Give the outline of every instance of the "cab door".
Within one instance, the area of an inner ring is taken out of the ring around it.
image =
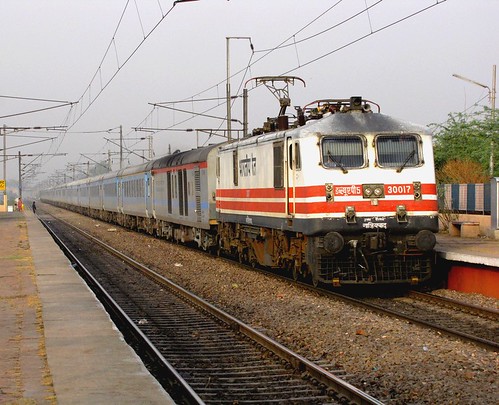
[[[285,160],[286,186],[286,199],[287,215],[290,217],[294,217],[296,210],[296,203],[297,171],[301,169],[300,150],[298,141],[294,140],[290,137],[286,137],[286,156]]]

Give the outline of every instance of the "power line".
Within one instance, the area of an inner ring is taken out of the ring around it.
[[[447,1],[448,0],[437,0],[436,3],[419,10],[409,15],[399,19],[382,27],[345,44],[309,61],[302,65],[298,66],[283,73],[280,75],[285,75],[316,62],[330,55],[348,47],[369,37],[396,25],[419,14],[428,10]]]
[[[266,51],[255,51],[253,48],[253,53],[263,52],[267,52],[267,53],[253,62],[247,67],[236,72],[229,77],[232,78],[246,70],[260,61],[271,53],[276,50],[288,41],[301,32],[307,28],[312,24],[316,22],[322,17],[333,9],[340,4],[344,0],[338,0],[337,2],[328,8],[323,12],[306,24],[301,28],[289,37],[284,40],[278,45]],[[225,79],[220,81],[216,84],[208,88],[193,95],[188,99],[192,99],[197,96],[213,89],[224,83],[226,81]]]
[[[415,16],[447,1],[448,0],[435,0],[435,3],[425,7],[415,12],[375,30],[373,30],[371,21],[369,16],[370,28],[370,32],[328,52],[297,66],[280,74],[285,75],[323,59],[339,51],[347,48],[365,39]],[[231,75],[231,78],[247,70],[276,50],[294,45],[295,44],[284,44],[315,22],[324,15],[340,4],[342,0],[337,1],[337,2],[296,32],[291,36],[287,38],[278,45],[267,50],[255,51],[255,53],[266,52],[264,55],[252,62],[246,67]],[[366,3],[366,8],[346,18],[340,22],[322,31],[296,42],[300,43],[314,39],[319,35],[330,31],[359,16],[364,13],[368,13],[370,9],[380,4],[384,0],[379,0],[368,7]],[[183,100],[186,102],[223,84],[226,80],[225,79],[212,86]],[[180,123],[185,123],[199,114],[192,112],[193,116]],[[210,109],[210,110],[226,104],[222,103]],[[171,127],[181,124],[177,123]],[[150,116],[153,110],[147,115]]]
[[[117,27],[102,59],[93,77],[85,91],[79,99],[79,103],[83,106],[83,101],[88,93],[89,103],[81,112],[79,116],[73,121],[69,127],[70,129],[77,123],[114,79],[121,70],[131,59],[149,37],[172,11],[178,1],[174,2],[172,6],[149,31],[144,35],[142,39],[126,58],[123,63],[119,64],[115,71],[108,80],[104,84],[101,82],[100,89],[94,97],[92,97],[90,92],[95,79],[101,72],[102,66],[112,45],[115,44],[116,34],[120,26],[129,3],[129,0],[127,2],[121,16]]]
[[[55,106],[31,110],[17,113],[0,116],[0,118],[7,118],[12,117],[29,114],[39,112],[45,111],[62,107],[68,106],[69,105],[71,106],[75,103],[71,102],[67,102],[69,103],[66,103]]]
[[[14,99],[32,101],[48,102],[57,103],[64,103],[69,104],[72,102],[66,101],[57,100],[49,99],[36,98],[28,97],[13,96],[7,95],[0,95],[0,98]]]
[[[370,6],[366,6],[366,8],[334,25],[326,29],[297,41],[294,41],[290,44],[286,44],[289,40],[294,39],[296,35],[302,31],[307,27],[318,20],[318,18],[315,19],[310,23],[296,33],[289,37],[276,47],[257,51],[254,53],[271,52],[292,46],[295,46],[301,43],[314,39],[319,36],[324,34],[348,22],[365,13],[369,14],[369,9],[373,8],[381,3],[384,0],[379,0]],[[330,10],[342,1],[339,1],[329,9],[324,12],[321,16]],[[370,16],[369,21],[370,23]]]
[[[102,81],[102,67],[107,57],[112,46],[115,45],[116,36],[121,25],[125,14],[128,8],[130,0],[127,0],[120,17],[112,37],[96,70],[90,82],[81,96],[77,101],[81,108],[79,116],[72,104],[70,110],[63,121],[65,125],[68,124],[68,129],[60,135],[61,138],[56,147],[56,152],[59,150],[60,146],[64,140],[66,132],[74,126],[83,116],[114,79],[121,70],[135,54],[149,37],[172,11],[176,4],[192,0],[179,0],[175,1],[169,10],[165,13],[158,2],[161,13],[161,17],[158,22],[154,25],[127,57],[122,64],[118,64],[116,70],[104,84]],[[91,91],[92,87],[98,76],[100,80],[100,89],[92,99]],[[85,108],[83,103],[88,94],[89,103]]]

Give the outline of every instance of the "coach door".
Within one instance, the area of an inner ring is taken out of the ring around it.
[[[123,186],[123,182],[122,178],[118,178],[117,180],[117,184],[118,202],[118,212],[123,213],[123,192],[124,194]]]
[[[202,218],[201,196],[201,175],[199,166],[197,167],[196,167],[194,171],[195,189],[195,194],[196,214],[196,218],[197,222],[201,222]]]
[[[152,172],[147,172],[145,175],[145,199],[146,213],[147,217],[151,218],[155,217],[154,206],[154,202],[152,196],[152,192],[154,177],[152,176]]]

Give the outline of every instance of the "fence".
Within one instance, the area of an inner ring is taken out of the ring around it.
[[[466,214],[491,215],[492,198],[491,187],[491,183],[487,183],[483,184],[440,184],[438,187],[439,212],[450,211],[455,213]]]

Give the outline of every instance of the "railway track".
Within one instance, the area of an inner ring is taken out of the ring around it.
[[[474,343],[490,350],[499,351],[499,311],[490,310],[450,299],[430,294],[411,291],[404,296],[395,298],[358,298],[325,291],[324,293],[347,301],[358,306],[405,320],[409,322],[433,329],[440,333]]]
[[[464,303],[460,301],[436,295],[432,294],[419,292],[415,291],[408,291],[408,297],[422,301],[427,302],[435,303],[440,306],[447,307],[459,310],[465,313],[471,314],[497,322],[499,322],[499,311],[470,304]]]
[[[132,339],[152,363],[153,372],[178,403],[356,403],[377,404],[381,402],[349,384],[334,374],[298,355],[245,324],[122,254],[75,227],[40,212],[39,217],[47,228],[58,235],[59,244],[70,251],[77,252],[79,257],[71,259],[75,266],[88,272],[93,290],[103,288],[106,292],[96,294],[105,296],[106,303],[113,306],[112,313],[130,324],[126,327],[135,330]],[[144,341],[148,348],[143,350]]]
[[[297,284],[309,290],[323,294],[375,312],[406,320],[406,321],[435,330],[443,334],[476,344],[489,350],[499,351],[499,311],[485,308],[432,294],[410,291],[401,297],[391,298],[368,298],[345,294],[325,288],[313,286],[312,281],[303,281],[287,275],[281,275],[262,269],[256,269],[269,276],[284,279]]]
[[[435,330],[443,334],[476,344],[489,350],[499,351],[499,311],[485,308],[432,294],[410,291],[401,297],[391,298],[368,298],[345,294],[321,287],[314,287],[311,282],[298,280],[286,275],[281,275],[262,269],[255,269],[263,272],[269,276],[284,279],[297,284],[312,291],[320,293],[335,299],[345,301],[356,306],[394,317]]]
[[[476,344],[489,350],[499,351],[499,311],[485,308],[432,294],[415,291],[409,291],[403,297],[389,298],[367,298],[356,295],[343,293],[319,286],[314,286],[311,280],[301,280],[285,273],[281,274],[239,263],[241,266],[262,272],[271,277],[282,279],[295,283],[306,289],[326,295],[372,311],[394,317],[435,330],[443,334]]]

